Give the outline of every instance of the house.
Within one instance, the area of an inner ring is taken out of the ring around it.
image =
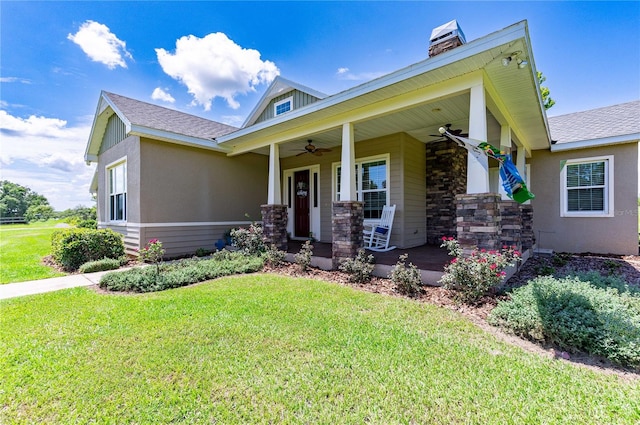
[[[442,236],[456,235],[465,249],[475,246],[492,249],[509,244],[531,253],[536,237],[542,239],[541,248],[637,254],[637,243],[624,235],[638,233],[637,221],[615,211],[636,211],[638,130],[625,133],[624,143],[616,138],[573,140],[577,133],[554,137],[542,103],[526,20],[468,43],[454,20],[432,31],[428,57],[420,62],[340,93],[327,95],[280,77],[275,79],[240,129],[102,91],[84,159],[98,164],[92,188],[97,195],[99,225],[122,233],[129,252],[155,237],[162,240],[169,256],[193,253],[197,248],[210,247],[230,228],[262,220],[267,241],[284,248],[289,240],[314,238],[332,244],[333,266],[362,247],[362,226],[379,218],[383,205],[397,205],[391,244],[403,249],[437,243]],[[438,129],[443,126],[472,139],[486,141],[511,154],[519,170],[538,197],[524,206],[508,199],[500,189],[497,161],[472,155],[452,141],[441,137]],[[590,168],[593,177],[602,169],[602,156],[606,173],[604,186],[573,187],[575,174]],[[618,241],[607,245],[600,234],[587,231],[589,227],[615,227]],[[596,199],[600,190],[612,195],[611,202],[590,205],[587,213],[582,198]],[[571,133],[566,125],[559,124],[560,131]],[[576,195],[580,200],[577,207],[572,203]]]

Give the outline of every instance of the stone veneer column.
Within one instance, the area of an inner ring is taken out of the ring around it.
[[[517,250],[522,251],[522,216],[520,206],[520,204],[512,200],[502,200],[500,203],[501,220],[500,224],[501,232],[501,246],[515,246]]]
[[[280,205],[266,204],[261,206],[261,211],[263,226],[264,241],[269,246],[273,243],[278,249],[286,251],[288,247],[287,230],[287,222],[288,218],[286,205]]]
[[[442,236],[456,236],[456,219],[455,196],[466,192],[467,157],[467,151],[452,141],[446,140],[439,142],[429,143],[426,147],[426,200],[427,244],[439,244]]]
[[[535,244],[535,235],[533,229],[533,210],[532,205],[528,204],[518,204],[521,212],[522,227],[521,236],[522,250],[523,252],[529,249],[532,249]]]
[[[500,195],[489,193],[481,193],[479,194],[464,194],[456,196],[456,211],[457,237],[464,255],[469,255],[474,248],[493,250],[501,249],[500,220],[501,222],[500,209]]]
[[[363,203],[355,201],[338,201],[333,202],[332,221],[332,261],[334,269],[337,269],[341,261],[347,258],[355,258],[357,252],[363,245]]]

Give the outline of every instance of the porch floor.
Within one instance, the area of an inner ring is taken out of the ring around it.
[[[407,249],[396,249],[386,252],[378,252],[366,251],[372,254],[376,260],[376,264],[381,265],[392,266],[396,264],[400,255],[408,253],[408,262],[413,263],[418,269],[426,271],[433,271],[442,272],[444,267],[451,259],[445,249],[435,245],[424,245]],[[313,256],[331,259],[332,255],[332,243],[313,242]],[[288,253],[295,254],[299,252],[304,241],[290,240],[288,243]]]

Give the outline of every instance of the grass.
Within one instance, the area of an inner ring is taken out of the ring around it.
[[[46,222],[38,222],[27,224],[4,225],[0,226],[0,284],[48,278],[65,275],[41,263],[43,257],[51,253],[51,235],[60,221],[51,220]]]
[[[497,340],[454,312],[409,300],[372,294],[329,283],[264,274],[224,278],[195,286],[146,295],[104,295],[83,287],[0,302],[0,423],[259,423],[431,423],[435,424],[482,423],[518,424],[529,423],[631,424],[640,422],[640,381],[602,374],[526,352]]]

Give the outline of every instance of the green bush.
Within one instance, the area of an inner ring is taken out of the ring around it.
[[[266,249],[263,238],[263,228],[259,224],[253,223],[247,228],[242,228],[232,229],[230,234],[234,245],[245,253],[245,254],[252,255],[258,254],[264,252]]]
[[[156,273],[155,267],[136,268],[125,271],[108,273],[101,278],[99,284],[101,288],[113,291],[151,292],[179,287],[227,275],[255,272],[263,268],[263,258],[259,256],[247,256],[239,252],[221,251],[213,255],[211,259],[200,259],[196,258],[181,260],[168,264],[161,264],[159,277]]]
[[[293,256],[296,264],[297,264],[301,272],[306,272],[309,268],[311,264],[311,261],[313,253],[313,246],[308,239],[302,246],[299,252]]]
[[[124,262],[126,258],[114,259],[106,258],[102,258],[104,259],[89,262],[82,264],[79,269],[79,273],[89,273],[101,271],[114,270],[119,268]]]
[[[106,258],[118,259],[125,254],[123,241],[121,235],[109,229],[91,229],[77,228],[75,229],[66,229],[56,230],[52,235],[52,254],[54,261],[68,271],[76,271],[82,264]]]
[[[349,281],[355,283],[362,283],[369,282],[371,279],[373,271],[375,267],[375,258],[372,254],[367,255],[365,249],[359,249],[355,258],[348,258],[342,261],[339,267],[339,270],[348,274],[349,276]]]
[[[409,296],[414,296],[420,293],[422,284],[420,272],[414,264],[405,265],[408,258],[408,254],[403,254],[399,256],[399,261],[393,267],[387,277],[392,280],[396,286],[396,288],[401,294]]]
[[[266,263],[272,267],[277,267],[281,266],[284,262],[286,257],[286,252],[277,248],[275,244],[271,244],[271,246],[267,249],[263,255]]]
[[[622,292],[616,287],[603,288],[603,283],[607,278],[592,276],[595,283],[582,281],[577,277],[556,278],[549,276],[536,278],[523,287],[514,290],[509,301],[501,301],[489,316],[489,322],[509,330],[517,335],[537,341],[552,343],[568,351],[581,351],[605,357],[624,366],[640,367],[640,294],[634,291]]]

